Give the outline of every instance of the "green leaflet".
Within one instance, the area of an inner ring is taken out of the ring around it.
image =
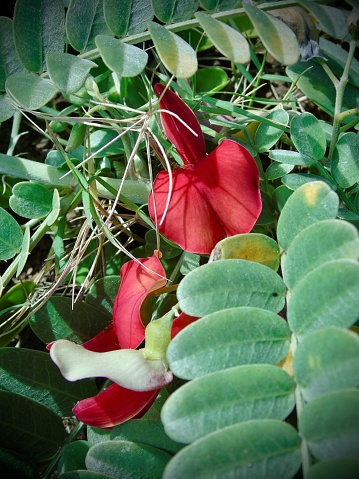
[[[112,34],[122,37],[122,36],[131,35],[143,32],[146,28],[148,22],[152,20],[154,14],[151,5],[151,0],[137,0],[123,1],[119,2],[118,0],[104,0],[103,5],[103,11],[106,23]]]
[[[0,222],[1,226],[0,231],[0,260],[7,260],[13,257],[20,252],[21,247],[23,239],[22,229],[16,221],[11,214],[10,214],[4,209],[0,207]]]
[[[46,56],[46,63],[48,72],[51,79],[57,88],[64,93],[68,94],[77,92],[84,84],[89,73],[92,68],[97,67],[96,63],[89,60],[83,59],[71,54],[59,52],[49,52]]]
[[[52,199],[53,195],[51,191],[40,183],[20,182],[12,188],[12,195],[9,200],[10,207],[14,212],[23,217],[31,219],[34,218],[42,218],[48,215],[52,209]]]

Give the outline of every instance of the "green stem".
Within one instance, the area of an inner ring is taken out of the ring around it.
[[[12,128],[11,133],[8,150],[7,149],[7,154],[12,155],[18,141],[21,135],[19,132],[22,116],[22,115],[20,111],[16,111],[13,117]]]

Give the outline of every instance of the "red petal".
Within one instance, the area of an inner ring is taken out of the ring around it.
[[[140,414],[147,407],[149,403],[152,403],[159,393],[160,389],[143,392],[138,392],[126,389],[116,384],[113,384],[96,396],[79,401],[73,409],[74,413],[79,420],[88,425],[103,428],[109,428],[122,423]]]
[[[96,352],[105,352],[120,349],[116,333],[114,329],[113,322],[108,327],[101,331],[93,338],[82,344],[83,347],[91,351]]]
[[[169,208],[162,224],[160,223],[166,206],[169,184],[169,176],[167,172],[160,172],[155,179],[154,186],[156,205],[160,231],[165,237],[181,246],[184,250],[201,254],[210,254],[216,243],[225,237],[248,232],[252,229],[261,211],[261,198],[259,188],[259,172],[254,159],[244,147],[231,140],[224,140],[213,152],[194,165],[172,171],[173,189]],[[152,221],[155,221],[152,192],[149,197],[149,210]]]
[[[191,316],[183,312],[178,316],[178,317],[173,320],[171,330],[171,339],[172,339],[187,326],[192,323],[198,320],[200,318]]]
[[[160,261],[157,256],[153,255],[152,257],[143,259],[129,261],[122,266],[120,274],[121,278],[120,287],[114,303],[113,312],[113,318],[114,326],[119,344],[122,349],[134,349],[138,347],[145,338],[145,328],[141,320],[140,313],[140,309],[143,301],[149,292],[161,288],[166,284],[165,271]]]
[[[196,136],[182,123],[173,115],[161,112],[161,119],[164,130],[168,138],[175,146],[185,165],[194,164],[206,156],[206,149],[203,134],[199,123],[193,111],[174,93],[170,90],[167,90],[160,101],[160,108],[174,113],[184,121],[197,135]],[[164,85],[157,84],[153,87],[158,98],[161,96],[164,90]]]

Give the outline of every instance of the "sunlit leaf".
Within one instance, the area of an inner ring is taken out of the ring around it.
[[[204,436],[227,426],[255,419],[285,419],[293,409],[295,401],[294,396],[295,384],[293,380],[284,370],[272,365],[257,364],[240,366],[212,373],[189,382],[178,389],[172,394],[162,409],[161,418],[167,434],[174,440],[184,443],[190,443]]]
[[[137,34],[145,30],[148,21],[152,20],[154,14],[151,5],[151,0],[135,0],[120,2],[117,0],[104,0],[103,6],[104,16],[108,27],[114,35],[120,36]]]
[[[279,316],[269,311],[262,309],[250,307],[239,307],[216,312],[203,318],[188,326],[171,341],[167,353],[167,357],[172,371],[176,376],[186,379],[192,379],[215,371],[240,365],[262,363],[277,364],[285,357],[289,349],[290,333],[286,322]]]
[[[68,471],[74,471],[77,469],[86,470],[85,462],[85,458],[90,447],[90,445],[87,441],[83,440],[78,440],[71,443],[65,445],[62,451],[57,469],[57,473],[61,476],[63,474]]]
[[[97,388],[92,380],[81,381],[76,383],[71,383],[65,380],[55,365],[51,360],[49,354],[45,352],[23,348],[8,348],[0,348],[0,389],[6,391],[24,396],[43,405],[50,409],[59,416],[72,416],[72,408],[78,400],[91,396],[97,393]]]
[[[305,406],[299,418],[299,430],[304,439],[306,440],[310,451],[316,459],[323,460],[344,457],[346,456],[359,457],[359,417],[358,413],[359,399],[359,391],[356,389],[345,389],[334,392],[328,393],[312,401]]]
[[[21,107],[31,110],[36,110],[47,104],[58,91],[54,84],[49,79],[40,78],[36,73],[14,73],[7,78],[6,85],[6,91],[19,105]]]
[[[265,12],[259,8],[249,3],[244,3],[243,7],[255,28],[260,39],[265,47],[272,56],[280,62],[285,65],[295,64],[299,58],[299,49],[298,42],[294,33],[286,24],[277,18]]]
[[[189,446],[182,449],[168,464],[163,475],[163,479],[217,479],[221,477],[280,477],[284,479],[291,479],[299,469],[301,461],[299,448],[300,444],[300,438],[297,432],[292,426],[277,420],[253,420],[223,428],[200,439]]]
[[[188,78],[195,74],[198,67],[196,54],[190,45],[177,35],[169,31],[163,26],[153,22],[149,22],[148,28],[158,54],[165,67],[174,75],[179,78]]]
[[[282,257],[282,266],[283,278],[286,284],[289,288],[293,288],[298,281],[306,274],[327,261],[344,258],[359,259],[359,241],[357,229],[349,223],[339,220],[333,219],[329,220],[320,221],[305,228],[296,236],[289,247],[286,255]]]
[[[203,29],[217,49],[226,57],[234,63],[247,64],[250,60],[250,55],[248,42],[240,32],[229,26],[202,12],[197,12],[195,15]]]
[[[326,150],[326,141],[325,134],[317,118],[312,113],[305,112],[293,117],[290,124],[291,138],[295,146],[300,153],[309,157],[310,158],[318,160],[322,159]]]
[[[0,260],[7,260],[13,257],[20,252],[21,247],[23,239],[23,236],[21,228],[12,215],[8,213],[4,208],[0,208],[0,222],[1,226],[0,231]]]
[[[257,148],[259,152],[269,151],[273,145],[275,145],[282,135],[283,134],[283,130],[270,125],[265,123],[260,123],[256,131],[254,140]],[[280,123],[282,125],[287,125],[289,120],[289,116],[287,112],[283,109],[276,109],[267,115],[267,119],[271,120],[274,122]]]
[[[86,465],[88,470],[96,472],[100,472],[109,474],[113,477],[126,477],[130,478],[135,477],[143,477],[147,479],[157,479],[161,477],[164,469],[171,456],[166,452],[151,446],[144,444],[127,441],[114,440],[114,441],[101,442],[91,447],[86,458]]]
[[[294,359],[293,366],[296,380],[300,388],[301,393],[306,401],[310,401],[321,395],[334,390],[359,386],[359,336],[355,333],[339,328],[331,327],[318,330],[306,336],[298,345]]]
[[[228,76],[226,72],[222,68],[216,67],[206,67],[208,68],[197,70],[195,77],[195,82],[196,92],[206,94],[212,94],[216,92],[221,91],[230,81]]]
[[[359,303],[359,264],[356,260],[342,259],[327,262],[308,273],[295,285],[287,299],[288,306],[287,317],[290,328],[297,335],[303,335],[325,326],[331,326],[350,327],[355,323],[358,317]]]
[[[46,407],[32,400],[22,396],[5,391],[0,391],[0,423],[2,432],[0,436],[0,447],[6,448],[18,453],[36,462],[42,461],[48,459],[56,453],[63,442],[65,438],[65,430],[61,419],[56,414]]]
[[[29,219],[42,218],[49,214],[52,208],[52,195],[51,191],[40,183],[30,182],[19,182],[12,188],[12,195],[9,200],[10,207],[18,215]]]
[[[325,182],[310,182],[303,185],[296,190],[288,199],[282,211],[278,221],[277,231],[278,243],[283,250],[287,250],[291,242],[300,231],[306,227],[321,220],[334,219],[338,213],[339,200],[336,194]]]
[[[285,175],[289,173],[293,170],[294,166],[295,165],[279,163],[274,162],[269,166],[265,172],[266,177],[268,180],[272,180],[280,178]],[[273,151],[272,149],[270,152],[270,156],[272,159],[271,154]]]
[[[359,181],[359,160],[358,156],[359,146],[359,137],[356,133],[351,132],[347,133],[344,133],[338,140],[335,147],[332,160],[332,174],[338,185],[343,188],[347,188],[352,186]]]
[[[313,158],[299,152],[290,150],[285,150],[273,149],[269,151],[269,157],[275,161],[282,163],[281,167],[289,165],[293,165],[291,169],[296,165],[303,166],[309,166],[315,164],[315,160]],[[275,165],[270,165],[273,166]]]
[[[131,77],[136,76],[142,72],[146,65],[148,57],[147,53],[142,49],[129,44],[127,44],[118,39],[116,39],[106,35],[99,35],[94,39],[104,62],[109,69],[124,77]]]
[[[157,18],[165,23],[172,23],[190,19],[199,6],[199,0],[151,0],[152,7]]]
[[[45,69],[45,57],[48,52],[62,52],[64,48],[65,38],[65,30],[64,26],[65,18],[65,14],[64,5],[62,0],[33,0],[30,2],[26,0],[17,0],[15,5],[13,25],[14,31],[14,39],[17,52],[26,69],[32,72],[40,72]]]
[[[58,89],[66,93],[75,93],[83,86],[91,69],[98,66],[95,63],[89,60],[83,59],[71,54],[60,52],[51,52],[46,55],[46,60],[47,70],[51,79]]]
[[[181,309],[192,316],[203,316],[224,309],[241,306],[252,306],[266,309],[277,313],[284,307],[284,296],[286,289],[282,279],[271,269],[259,263],[243,260],[229,259],[227,260],[219,260],[202,266],[189,273],[181,282],[177,291],[177,295]]]
[[[269,236],[257,233],[250,233],[246,234],[235,235],[224,239],[217,243],[211,255],[214,260],[223,259],[228,259],[232,258],[241,259],[257,262],[269,267],[275,271],[278,269],[280,260],[280,252],[278,244],[271,238]]]

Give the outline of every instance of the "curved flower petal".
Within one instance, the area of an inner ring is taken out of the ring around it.
[[[141,321],[140,310],[143,301],[148,293],[162,287],[166,284],[165,271],[160,261],[156,255],[151,256],[153,257],[142,259],[129,261],[122,266],[120,273],[121,278],[120,287],[114,303],[113,312],[113,321],[118,341],[121,348],[126,349],[128,348],[133,349],[137,348],[145,338],[145,327]]]
[[[169,110],[177,115],[197,134],[195,135],[180,121],[172,115],[161,111],[161,119],[164,130],[168,138],[175,146],[185,165],[194,164],[206,156],[206,150],[204,138],[200,125],[193,111],[174,93],[170,90],[167,90],[160,101],[160,109]],[[156,95],[160,98],[166,86],[157,83],[154,87]]]
[[[184,250],[201,254],[210,254],[216,243],[225,237],[248,232],[252,229],[261,211],[262,206],[259,185],[259,171],[254,159],[246,149],[232,140],[225,140],[206,157],[194,165],[172,171],[173,187],[171,201],[165,217],[161,224],[166,205],[169,186],[169,177],[167,172],[163,171],[158,174],[154,183],[154,193],[158,218],[160,222],[159,230],[165,237],[181,246]],[[149,197],[149,210],[151,218],[154,222],[154,202],[152,192]]]
[[[113,322],[110,325],[101,331],[95,336],[91,339],[82,344],[83,347],[91,351],[98,352],[104,352],[111,351],[119,349],[119,345],[116,333],[114,329]]]
[[[171,339],[172,339],[187,326],[192,323],[198,320],[199,318],[187,314],[183,312],[181,312],[181,314],[173,320],[172,324],[171,333]]]
[[[173,379],[173,375],[165,366],[161,360],[150,360],[145,358],[143,350],[134,350],[130,349],[113,351],[102,353],[90,351],[79,345],[67,340],[58,340],[52,346],[50,350],[50,354],[53,361],[59,368],[63,376],[70,381],[74,381],[91,377],[106,377],[122,387],[136,391],[146,391],[160,388],[168,384]]]
[[[102,428],[110,428],[129,420],[147,411],[149,406],[153,403],[159,393],[160,389],[142,392],[134,391],[124,388],[116,384],[113,384],[96,396],[79,401],[73,409],[73,412],[80,421],[90,426]]]

